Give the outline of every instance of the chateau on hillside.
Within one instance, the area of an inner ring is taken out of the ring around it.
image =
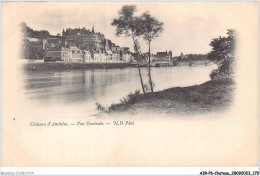
[[[77,28],[73,29],[69,28],[62,31],[62,35],[59,34],[55,35],[50,35],[48,31],[35,31],[28,27],[27,27],[25,23],[22,25],[22,29],[24,37],[23,43],[24,53],[24,57],[28,59],[40,59],[44,58],[45,61],[52,61],[75,62],[128,62],[133,59],[128,47],[122,47],[118,46],[113,43],[102,34],[98,32],[95,32],[94,25],[91,31],[85,28]]]
[[[59,61],[62,62],[131,62],[129,61],[136,62],[137,54],[131,53],[128,47],[121,47],[117,45],[110,40],[105,38],[103,34],[99,32],[95,32],[94,25],[91,30],[84,28],[80,28],[70,29],[72,28],[63,29],[61,34],[54,35],[50,35],[49,32],[44,30],[38,31],[33,30],[24,23],[22,24],[23,40],[23,57],[27,59],[44,59],[44,61],[49,62]],[[172,51],[167,51],[165,52],[157,52],[157,54],[151,54],[150,57],[152,62],[161,61],[172,61]],[[139,59],[140,62],[145,63],[148,61],[148,54],[144,53]]]
[[[72,29],[70,28],[62,31],[62,37],[65,41],[66,42],[65,45],[73,46],[71,45],[73,45],[78,47],[79,49],[84,50],[104,50],[105,44],[105,40],[106,40],[104,35],[100,33],[96,33],[94,30],[94,26],[93,26],[91,31],[86,29],[87,28],[78,28]]]

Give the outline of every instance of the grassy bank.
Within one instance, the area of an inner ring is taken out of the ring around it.
[[[69,70],[86,69],[103,69],[122,68],[126,68],[131,66],[131,64],[127,63],[72,63],[58,62],[55,62],[51,63],[25,63],[24,66],[24,70],[30,71],[39,70]]]
[[[143,113],[144,111],[155,112],[170,113],[189,114],[206,113],[214,111],[218,112],[224,110],[229,107],[232,102],[232,98],[234,87],[234,83],[233,79],[229,78],[220,78],[222,79],[211,80],[203,84],[187,87],[181,87],[172,88],[158,92],[143,94],[141,94],[138,92],[131,94],[123,100],[118,104],[113,104],[105,110],[110,113],[115,112]]]

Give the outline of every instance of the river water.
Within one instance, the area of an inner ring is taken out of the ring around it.
[[[83,70],[61,71],[49,71],[29,72],[25,72],[18,82],[22,92],[20,94],[24,102],[30,102],[46,109],[53,106],[62,107],[75,106],[79,109],[87,111],[90,114],[96,113],[96,102],[97,102],[105,106],[118,102],[129,93],[137,90],[141,90],[140,82],[137,68],[125,68],[123,69],[103,69]],[[162,68],[152,68],[152,79],[155,84],[154,91],[158,91],[173,87],[182,87],[196,85],[203,83],[210,80],[209,74],[216,65],[209,65],[207,66],[196,66],[190,67],[186,66]],[[144,78],[144,82],[148,83],[147,68],[142,68],[142,74]]]

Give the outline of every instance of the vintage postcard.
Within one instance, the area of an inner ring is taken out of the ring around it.
[[[2,93],[1,131],[2,143],[2,166],[257,166],[258,162],[258,13],[258,2],[125,2],[2,2]]]

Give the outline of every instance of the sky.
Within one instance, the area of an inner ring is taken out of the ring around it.
[[[231,28],[236,29],[236,18],[230,10],[230,8],[235,5],[228,2],[219,3],[211,2],[75,2],[71,3],[67,2],[45,2],[41,3],[38,2],[29,4],[24,3],[20,6],[27,9],[28,15],[25,15],[22,20],[30,27],[36,30],[47,30],[52,34],[61,33],[63,29],[70,28],[84,28],[91,29],[94,24],[96,32],[104,33],[105,37],[120,46],[129,47],[133,50],[133,44],[130,38],[122,36],[118,38],[115,34],[116,29],[111,24],[112,20],[118,16],[118,12],[123,5],[136,5],[137,10],[136,15],[140,15],[145,12],[149,11],[149,13],[160,21],[164,23],[164,30],[159,37],[153,40],[151,44],[151,51],[154,53],[161,51],[171,50],[173,52],[173,56],[178,56],[181,52],[185,54],[193,53],[198,55],[199,53],[206,54],[211,50],[210,42],[213,38],[226,35],[226,30]],[[148,48],[146,42],[140,37],[141,48],[142,52],[146,52]],[[38,10],[34,10],[36,6]]]

